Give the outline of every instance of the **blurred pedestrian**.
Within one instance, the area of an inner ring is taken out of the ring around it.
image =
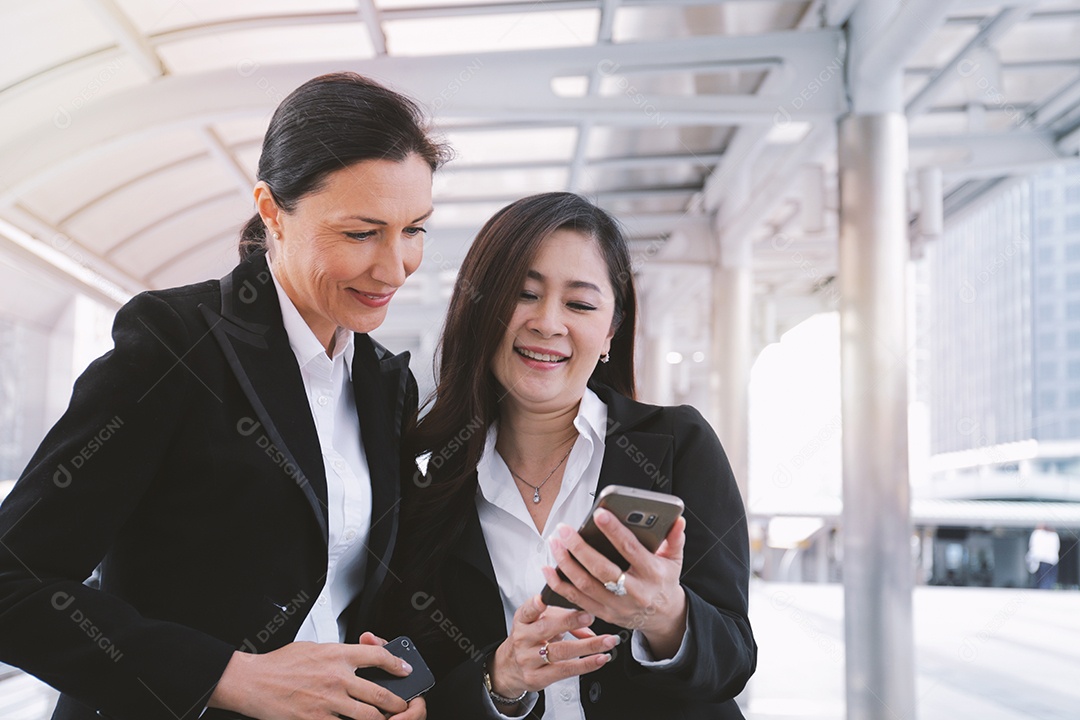
[[[1029,569],[1034,575],[1035,586],[1039,589],[1052,589],[1057,582],[1060,547],[1060,539],[1056,532],[1044,523],[1040,523],[1030,536],[1027,557]]]

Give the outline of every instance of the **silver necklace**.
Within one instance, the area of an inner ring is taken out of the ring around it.
[[[513,477],[530,487],[534,490],[532,501],[535,504],[541,503],[540,490],[550,479],[559,468],[565,462],[572,450],[574,445],[572,443],[571,446],[560,460],[558,464],[554,467],[539,485],[534,485],[525,480],[519,475],[507,464],[507,466]],[[570,439],[576,439],[576,436]]]

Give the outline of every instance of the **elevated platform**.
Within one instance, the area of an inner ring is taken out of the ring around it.
[[[1080,706],[1080,613],[1076,612],[1080,598],[1077,592],[970,588],[917,587],[914,598],[918,720],[956,720],[963,717],[984,720],[1075,720]],[[845,720],[843,592],[841,585],[754,583],[751,588],[751,618],[760,648],[758,671],[741,700],[748,720]]]

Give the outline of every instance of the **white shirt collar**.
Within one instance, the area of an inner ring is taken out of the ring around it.
[[[273,265],[268,259],[271,275],[278,298],[284,326],[291,346],[301,368],[321,356],[326,357],[324,348],[281,285],[277,280]],[[350,380],[354,353],[354,337],[352,332],[339,326],[335,331],[334,355],[328,360],[335,361],[342,356]]]
[[[520,499],[513,482],[506,482],[509,468],[495,450],[498,431],[496,423],[489,427],[483,455],[478,464],[478,489],[486,501],[504,508],[520,504]],[[583,467],[589,465],[592,457],[598,452],[602,455],[605,447],[605,427],[607,423],[607,406],[591,389],[586,388],[573,423],[584,443],[585,458]],[[560,490],[560,496],[573,487],[580,478],[580,473],[564,474],[563,484],[566,490]],[[573,457],[567,460],[569,469]]]
[[[601,448],[605,445],[605,436],[608,412],[607,407],[601,399],[590,389],[587,387],[580,403],[578,415],[575,417],[574,424],[583,435],[589,430],[593,436],[593,440],[598,443]]]

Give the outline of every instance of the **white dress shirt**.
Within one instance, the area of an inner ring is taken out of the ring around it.
[[[281,309],[284,327],[297,360],[319,440],[326,475],[328,520],[328,562],[324,587],[298,631],[295,640],[328,643],[344,642],[347,619],[342,613],[362,591],[367,561],[367,544],[371,521],[372,501],[370,473],[361,439],[361,430],[352,386],[351,369],[354,351],[353,333],[339,326],[335,332],[333,357],[328,357],[324,348],[276,279],[271,263],[271,273]]]
[[[545,539],[551,536],[559,522],[577,529],[583,523],[592,507],[599,479],[605,446],[605,429],[607,425],[607,406],[593,391],[586,389],[574,422],[579,435],[567,459],[562,482],[542,534],[538,532],[508,467],[496,450],[497,426],[493,424],[487,435],[485,449],[478,466],[478,489],[476,504],[482,529],[501,595],[507,632],[511,629],[516,609],[541,590],[545,584],[541,569],[544,565],[555,566],[556,562]],[[553,683],[545,689],[545,709],[542,720],[584,720],[578,676]],[[688,628],[677,654],[669,660],[657,661],[651,656],[640,632],[633,632],[631,648],[634,659],[645,666],[659,667],[682,660],[687,650]],[[520,717],[531,711],[538,699],[538,693],[530,693],[523,701],[523,708],[518,716],[503,715],[489,698],[490,708],[495,714],[504,717]]]

